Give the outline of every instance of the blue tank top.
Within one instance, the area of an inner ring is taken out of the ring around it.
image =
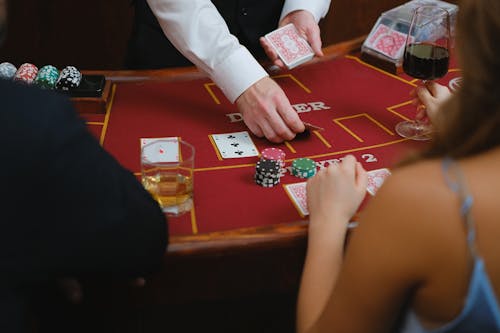
[[[438,333],[453,332],[466,333],[470,332],[481,333],[487,333],[500,332],[500,312],[499,305],[484,265],[483,259],[477,253],[475,243],[475,226],[470,212],[473,200],[467,189],[461,172],[457,163],[450,159],[443,159],[443,171],[446,182],[451,189],[456,193],[460,200],[461,204],[460,211],[467,230],[467,240],[473,263],[473,268],[466,298],[463,309],[457,317],[448,323],[436,329],[428,330],[423,328],[415,312],[411,310],[407,313],[401,332],[406,333]]]

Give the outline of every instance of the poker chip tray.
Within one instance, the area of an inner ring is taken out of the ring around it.
[[[68,93],[78,113],[105,113],[111,98],[111,82],[105,79],[105,77],[101,75],[83,75],[81,84],[78,88],[68,92]]]

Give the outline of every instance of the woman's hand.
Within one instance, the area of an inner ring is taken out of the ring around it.
[[[307,186],[307,194],[308,208],[310,212],[311,222],[310,229],[322,229],[322,225],[335,224],[334,228],[347,228],[347,224],[351,218],[357,211],[366,193],[366,188],[368,179],[366,171],[353,155],[347,155],[340,164],[333,164],[322,170],[308,181]]]
[[[435,122],[438,111],[441,106],[451,95],[450,90],[445,86],[439,84],[433,81],[429,81],[431,82],[426,82],[423,86],[419,86],[411,92],[411,97],[413,97],[412,103],[417,106],[417,110],[416,119],[421,120],[429,119],[431,123]]]

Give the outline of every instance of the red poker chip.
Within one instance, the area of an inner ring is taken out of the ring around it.
[[[18,69],[15,75],[14,80],[18,81],[22,81],[28,83],[32,83],[36,77],[38,70],[38,69],[35,65],[28,63],[23,63]]]
[[[285,163],[284,161],[286,156],[285,152],[282,150],[278,148],[270,147],[272,148],[266,148],[261,151],[261,159],[267,160],[278,161],[281,167],[284,167]]]

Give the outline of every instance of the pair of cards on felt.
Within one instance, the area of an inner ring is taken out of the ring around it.
[[[241,132],[219,134],[214,134],[210,135],[212,142],[215,144],[218,151],[222,158],[226,159],[233,158],[238,158],[258,156],[259,153],[249,134],[246,130]],[[178,137],[166,137],[164,138],[142,138],[141,141],[142,157],[150,161],[167,162],[175,162],[179,161],[179,152]],[[149,148],[148,144],[159,140],[163,141],[159,145]]]
[[[302,217],[309,215],[309,209],[308,211],[307,201],[306,182],[300,182],[298,183],[288,184],[284,186],[285,189],[289,197],[292,201],[297,210]],[[387,177],[391,174],[387,168],[375,169],[377,170],[368,171],[368,180],[367,191],[371,196],[375,195],[378,190],[382,185]]]

